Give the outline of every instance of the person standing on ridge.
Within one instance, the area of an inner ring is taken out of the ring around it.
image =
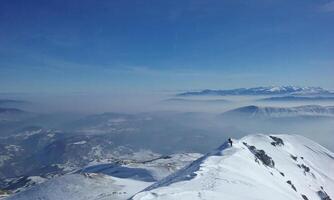
[[[232,147],[232,143],[233,143],[231,138],[229,138],[228,141],[231,147]]]

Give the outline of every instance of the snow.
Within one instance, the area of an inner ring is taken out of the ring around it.
[[[0,155],[0,168],[6,161],[11,159],[11,156],[5,155]]]
[[[118,200],[123,200],[127,199],[136,192],[144,188],[151,183],[146,182],[138,181],[127,179],[122,179],[104,175],[100,174],[89,173],[87,174],[72,174],[52,179],[36,186],[30,189],[12,196],[6,200],[34,200],[38,199],[55,200],[63,199],[80,200],[86,199],[95,200],[105,200],[109,199]]]
[[[183,96],[204,95],[333,95],[334,91],[327,90],[319,87],[310,87],[288,86],[270,86],[268,87],[262,87],[246,88],[242,88],[223,90],[214,90],[208,89],[200,91],[189,92],[185,92],[177,95],[179,96]]]
[[[193,161],[197,159],[203,155],[196,153],[179,153],[177,154],[173,154],[166,157],[159,157],[159,158],[146,161],[142,162],[137,162],[127,163],[126,166],[130,168],[140,168],[149,171],[154,179],[159,180],[177,171],[191,163]]]
[[[16,193],[24,191],[37,184],[40,184],[46,181],[47,181],[47,179],[39,176],[32,176],[26,177],[24,176],[17,179],[13,180],[12,185],[19,185],[21,186],[13,190],[11,190],[12,193]]]
[[[131,160],[122,160],[122,165],[117,165],[107,162],[103,163],[99,162],[93,162],[88,165],[82,169],[77,172],[85,172],[94,173],[96,172],[120,178],[129,178],[137,180],[149,181],[153,181],[160,180],[165,177],[179,170],[201,156],[201,154],[193,153],[185,153],[173,154],[169,156],[163,156],[155,154],[152,152],[148,151],[144,153],[146,151],[141,151]],[[140,159],[136,156],[142,155],[144,159]]]
[[[233,139],[233,146],[226,142],[216,149],[203,156],[199,154],[182,153],[165,156],[143,151],[134,156],[135,160],[126,160],[115,167],[111,164],[103,164],[91,165],[77,172],[46,180],[40,177],[28,177],[29,183],[36,183],[35,186],[6,198],[10,200],[27,200],[42,199],[51,200],[66,199],[77,200],[94,199],[105,200],[109,199],[118,200],[128,199],[139,200],[148,200],[152,199],[169,200],[179,199],[186,200],[200,199],[221,200],[268,200],[291,200],[304,199],[313,200],[334,199],[334,154],[320,145],[304,137],[295,135],[266,135],[258,134],[244,137],[238,140]],[[144,156],[150,160],[143,160]],[[327,194],[329,198],[325,199]]]
[[[111,126],[116,125],[114,124],[119,124],[127,121],[127,119],[123,118],[112,118],[114,119],[109,119],[108,121],[108,125]]]
[[[50,133],[46,135],[51,138],[55,136],[55,134],[54,133]]]
[[[75,145],[79,145],[86,144],[88,142],[86,141],[79,141],[72,144]]]
[[[4,147],[9,151],[16,152],[23,150],[22,149],[22,147],[17,145],[8,145]]]
[[[231,199],[271,199],[276,200],[303,199],[301,195],[305,195],[308,199],[320,199],[318,192],[323,191],[327,193],[330,197],[334,198],[334,154],[323,147],[301,136],[289,135],[280,135],[274,136],[283,139],[284,145],[272,145],[273,139],[265,135],[251,135],[235,141],[232,148],[226,143],[216,150],[204,156],[185,168],[161,180],[147,188],[133,197],[136,200],[161,199],[181,199],[185,200],[190,199],[223,199],[227,200]],[[271,157],[275,164],[274,167],[267,166],[257,159],[244,143],[251,146],[255,146],[257,150],[262,150]],[[296,192],[288,182],[289,180],[296,189]],[[303,165],[309,168],[308,172],[301,166]],[[296,160],[291,157],[296,156]]]
[[[269,88],[269,91],[274,92],[285,90],[285,89],[281,87],[277,87],[277,85],[275,88],[275,86],[271,88]]]
[[[63,172],[72,172],[76,170],[77,170],[77,166],[74,164],[68,161],[66,163],[62,164],[53,164],[50,166],[58,167],[56,168],[62,169]]]
[[[14,200],[27,199],[47,199],[49,200],[58,199],[127,199],[132,196],[137,192],[142,190],[153,183],[178,170],[187,165],[202,155],[191,153],[185,153],[175,154],[168,156],[163,156],[150,151],[146,151],[142,150],[133,154],[130,160],[120,160],[118,164],[105,160],[101,162],[92,162],[88,165],[80,170],[78,170],[69,163],[55,165],[69,173],[62,176],[58,176],[48,180],[41,177],[23,177],[15,181],[19,184],[24,182],[24,185],[19,187],[15,190],[11,190],[14,193],[20,192],[13,197]],[[120,186],[125,188],[119,191]],[[95,191],[88,193],[86,192],[91,190]],[[111,180],[116,181],[115,185]],[[54,192],[57,194],[52,194]]]
[[[30,180],[38,184],[44,182],[45,182],[46,179],[39,176],[30,176],[29,179]]]

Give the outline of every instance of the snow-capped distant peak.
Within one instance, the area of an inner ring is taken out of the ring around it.
[[[317,199],[322,200],[328,200],[334,197],[334,154],[320,145],[300,136],[286,135],[251,135],[238,140],[233,140],[233,147],[226,143],[216,150],[202,157],[195,161],[187,167],[159,181],[133,197],[134,200],[162,199],[166,200],[173,199],[193,200],[194,199],[209,199],[213,200],[218,199],[234,200],[255,199],[292,200],[296,199],[309,200]]]
[[[180,96],[191,96],[212,95],[334,95],[334,91],[327,90],[320,87],[310,87],[288,86],[269,86],[267,87],[260,87],[246,88],[242,88],[223,90],[212,90],[208,89],[200,91],[190,92],[185,92],[177,95]]]

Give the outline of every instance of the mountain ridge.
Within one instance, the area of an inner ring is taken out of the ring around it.
[[[195,161],[187,167],[145,189],[134,196],[132,199],[136,200],[151,199],[164,199],[164,200],[181,198],[186,199],[283,199],[316,199],[327,200],[334,196],[334,183],[333,175],[334,158],[334,154],[320,145],[304,137],[295,135],[266,135],[258,134],[244,137],[239,140],[234,140],[232,147],[226,146],[226,143],[215,151],[204,156]],[[184,180],[182,177],[188,177]]]
[[[333,95],[334,91],[324,89],[320,87],[311,87],[289,86],[266,86],[268,87],[264,87],[242,88],[231,89],[221,90],[217,90],[207,89],[199,91],[186,92],[177,94],[176,96],[205,96],[216,95],[220,96],[231,95]]]
[[[239,107],[238,108],[227,111],[222,114],[222,116],[235,116],[255,118],[258,117],[262,118],[265,117],[296,117],[300,116],[301,117],[305,116],[314,117],[334,117],[334,106],[307,105],[302,106],[288,107],[282,107],[264,106],[260,106],[251,105],[247,106]]]

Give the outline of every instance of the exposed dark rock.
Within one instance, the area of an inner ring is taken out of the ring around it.
[[[165,156],[163,156],[148,160],[140,162],[143,164],[155,161],[161,159],[169,159],[173,157],[167,155]]]
[[[1,195],[5,196],[11,194],[11,192],[6,190],[0,189],[0,197]]]
[[[311,172],[312,177],[315,179],[316,179],[316,176]]]
[[[307,175],[305,174],[310,172],[310,168],[303,164],[299,165],[301,164],[297,164],[298,167],[304,170],[304,174]]]
[[[306,172],[310,172],[310,168],[303,164],[301,166],[304,170]]]
[[[282,172],[279,173],[284,177],[286,175]]]
[[[284,144],[283,140],[280,138],[273,136],[268,136],[273,140],[275,141],[271,143],[273,146],[283,146]]]
[[[254,146],[248,145],[248,144],[244,142],[243,144],[249,149],[251,153],[253,153],[258,160],[259,160],[265,165],[269,167],[273,167],[272,168],[276,165],[275,164],[271,157],[266,154],[264,150],[255,149],[257,148]]]
[[[11,190],[19,188],[25,186],[27,182],[29,182],[28,176],[24,176],[17,179],[14,179],[14,180],[8,183],[7,182],[7,186],[3,189],[7,190]]]
[[[331,199],[327,193],[323,190],[319,190],[317,193],[321,200],[331,200]]]
[[[305,200],[309,200],[306,195],[301,194],[302,198]]]
[[[334,156],[331,155],[325,152],[324,152],[329,158],[334,159]]]
[[[291,184],[292,189],[294,189],[297,193],[297,190],[295,186],[294,186],[290,180],[287,181],[287,182],[290,186]]]
[[[304,160],[304,157],[300,157],[300,158]]]
[[[291,158],[296,161],[297,161],[297,156],[292,156],[294,155],[290,154]]]

